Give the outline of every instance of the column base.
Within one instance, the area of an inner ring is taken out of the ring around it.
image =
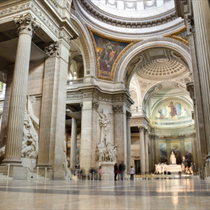
[[[27,180],[28,178],[28,171],[26,167],[12,165],[8,164],[7,166],[0,166],[0,173],[3,173],[3,175],[13,178],[15,180]]]
[[[5,159],[3,160],[1,165],[4,166],[8,165],[9,164],[12,166],[20,166],[21,167],[22,166],[22,162],[21,159],[13,159],[7,158],[9,159]]]
[[[47,171],[46,178],[49,178],[49,180],[53,180],[54,176],[53,169],[51,165],[49,164],[37,164],[36,167],[39,167],[39,175],[43,176],[44,178],[45,176],[45,170],[47,170],[46,173]]]

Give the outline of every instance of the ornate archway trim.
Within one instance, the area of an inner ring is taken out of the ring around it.
[[[156,37],[154,38],[146,39],[146,40],[139,42],[131,46],[121,57],[116,65],[114,72],[114,80],[116,83],[119,79],[120,81],[119,74],[120,70],[122,72],[121,77],[121,82],[125,80],[126,71],[126,67],[133,57],[135,56],[142,51],[143,51],[152,47],[162,47],[175,48],[178,46],[181,50],[181,48],[187,52],[189,54],[187,55],[183,53],[183,58],[185,55],[185,59],[186,57],[189,59],[186,59],[190,69],[190,71],[192,70],[192,66],[190,63],[190,54],[189,47],[185,44],[177,40],[171,38],[163,37]],[[150,43],[151,45],[151,46],[149,45]],[[171,43],[171,47],[170,45]],[[123,75],[123,79],[122,77]]]

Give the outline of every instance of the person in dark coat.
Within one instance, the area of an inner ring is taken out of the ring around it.
[[[123,160],[119,166],[119,169],[121,177],[122,182],[124,179],[124,172],[126,168],[124,162],[123,164]]]
[[[118,166],[117,163],[114,165],[114,172],[115,176],[114,174],[114,180],[117,181],[117,179],[116,179],[119,172]]]

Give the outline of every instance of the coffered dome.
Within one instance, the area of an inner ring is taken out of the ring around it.
[[[145,78],[148,78],[156,80],[158,78],[156,77],[163,79],[168,79],[174,77],[179,76],[186,73],[188,71],[185,66],[178,62],[177,61],[163,58],[164,59],[159,59],[153,60],[148,63],[144,64],[141,69],[137,72],[138,76]]]
[[[166,13],[170,10],[174,10],[174,1],[172,0],[141,0],[143,1],[135,0],[89,0],[96,6],[105,12],[115,16],[121,17],[132,18],[145,18],[155,16],[157,16],[161,14]]]

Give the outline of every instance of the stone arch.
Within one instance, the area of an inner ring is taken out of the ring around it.
[[[84,75],[87,76],[95,76],[96,78],[96,63],[95,52],[93,47],[92,42],[88,29],[84,23],[79,19],[77,13],[74,11],[73,10],[71,19],[72,21],[79,31],[80,35],[79,34],[78,41],[81,43],[79,44],[84,62],[84,71],[85,69]]]
[[[190,53],[189,48],[188,46],[175,39],[163,37],[158,37],[156,38],[147,39],[145,40],[137,43],[127,50],[119,60],[116,66],[114,76],[114,81],[117,82],[125,82],[126,78],[127,69],[129,65],[133,58],[142,52],[148,49],[157,48],[157,47],[164,48],[164,47],[179,53],[185,59],[188,66],[189,73],[190,72],[192,72],[192,66]],[[127,87],[128,89],[130,80],[135,72],[135,69],[133,72],[133,69],[131,75],[128,79],[126,87]]]

